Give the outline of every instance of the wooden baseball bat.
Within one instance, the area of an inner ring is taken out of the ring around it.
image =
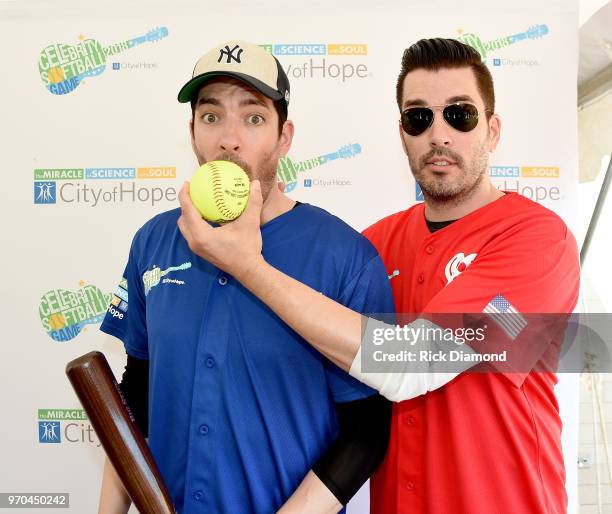
[[[93,351],[69,362],[66,367],[66,373],[94,428],[109,459],[113,465],[132,501],[142,514],[176,514],[169,493],[147,444],[136,424],[105,357],[101,352]]]

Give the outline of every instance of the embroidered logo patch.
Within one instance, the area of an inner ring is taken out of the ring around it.
[[[460,252],[450,259],[445,268],[445,273],[448,285],[464,271],[466,270],[469,265],[473,262],[477,255],[475,252],[466,256],[464,253]]]
[[[145,272],[142,277],[145,291],[145,295],[147,295],[151,289],[159,284],[160,282],[165,283],[171,283],[184,285],[184,281],[172,279],[164,279],[162,282],[162,277],[172,272],[186,270],[192,267],[191,262],[187,262],[177,266],[171,266],[164,270],[161,270],[158,266],[154,266],[151,270]]]

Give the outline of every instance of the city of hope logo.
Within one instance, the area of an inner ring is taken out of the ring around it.
[[[372,76],[368,69],[367,63],[362,61],[368,56],[368,45],[360,43],[298,43],[280,44],[265,44],[259,45],[269,53],[279,58],[290,57],[291,59],[283,63],[283,68],[290,79],[326,79],[336,80],[344,83],[357,79],[365,79]],[[294,58],[299,57],[306,58],[305,60],[296,62]],[[360,62],[356,61],[350,57],[359,58]],[[336,60],[337,56],[341,60]]]
[[[34,181],[34,204],[52,204],[56,203],[56,183],[52,182]]]
[[[167,167],[80,168],[40,168],[34,169],[34,179],[33,198],[34,204],[49,205],[63,204],[84,205],[96,207],[106,204],[133,203],[148,204],[155,207],[159,202],[174,202],[177,198],[177,189],[173,186],[162,186],[158,185],[157,179],[176,179],[176,167]],[[154,180],[154,184],[142,180]]]
[[[84,410],[80,409],[38,409],[37,417],[38,429],[38,441],[42,444],[54,444],[69,443],[94,444],[99,447],[100,445],[93,428],[89,422]]]

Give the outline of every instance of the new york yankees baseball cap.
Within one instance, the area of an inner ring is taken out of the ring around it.
[[[218,45],[201,57],[197,62],[194,68],[191,79],[181,89],[178,95],[179,102],[184,103],[190,102],[192,98],[206,81],[219,76],[227,76],[235,78],[248,84],[265,96],[275,101],[281,100],[286,112],[288,106],[290,95],[289,81],[282,67],[276,58],[262,47],[238,40],[233,40]]]

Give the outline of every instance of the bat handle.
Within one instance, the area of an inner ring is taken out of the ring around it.
[[[168,490],[147,444],[136,424],[105,357],[101,352],[94,351],[77,358],[66,365],[66,373],[94,428],[109,459],[122,481],[125,488],[135,505],[142,514],[176,514]]]

